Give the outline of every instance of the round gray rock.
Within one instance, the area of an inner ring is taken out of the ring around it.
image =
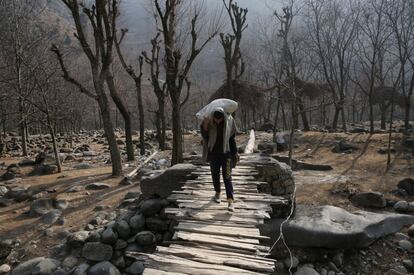
[[[141,214],[140,214],[132,217],[131,218],[129,221],[129,224],[131,228],[135,230],[139,230],[143,228],[145,224],[145,217]]]
[[[146,217],[152,216],[158,213],[162,209],[163,205],[163,201],[159,199],[148,199],[141,204],[141,213]]]
[[[154,234],[152,232],[148,231],[142,231],[136,235],[135,239],[138,245],[144,246],[148,246],[153,245],[156,243],[156,238]]]
[[[117,233],[112,230],[112,228],[108,228],[104,230],[101,237],[103,243],[110,244],[112,245],[115,244],[118,238]]]
[[[93,261],[106,261],[111,259],[112,257],[113,251],[112,246],[105,244],[97,242],[91,242],[85,244],[82,250],[82,256],[87,259]]]
[[[130,267],[129,266],[126,270],[129,274],[136,275],[142,274],[145,268],[143,262],[139,261],[135,261]]]
[[[363,207],[374,208],[384,208],[386,205],[386,201],[382,193],[378,192],[365,192],[357,194],[356,194],[350,198],[351,202],[355,204]]]
[[[88,275],[121,275],[120,271],[112,264],[111,263],[107,261],[103,261],[103,262],[98,263],[91,267],[88,271]]]
[[[79,231],[70,235],[67,242],[70,246],[75,247],[81,247],[89,237],[89,232],[87,231]]]
[[[118,221],[115,225],[115,227],[118,233],[120,238],[124,239],[128,239],[131,233],[130,227],[128,223],[124,220],[120,220],[122,221]]]
[[[398,188],[405,190],[409,195],[414,195],[414,179],[412,178],[406,178],[402,180],[398,183]]]
[[[413,245],[410,241],[406,240],[400,240],[398,243],[399,247],[406,251],[408,251],[412,250],[413,246]]]
[[[414,237],[414,224],[410,226],[407,232],[410,237]]]
[[[0,266],[0,274],[7,274],[11,269],[11,267],[9,265],[5,264],[4,264]]]
[[[310,267],[305,266],[298,268],[298,270],[293,274],[296,275],[319,275],[319,273],[314,269]]]

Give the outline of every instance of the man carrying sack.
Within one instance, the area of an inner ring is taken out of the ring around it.
[[[228,203],[228,210],[233,212],[235,210],[234,205],[234,200],[231,173],[233,168],[239,160],[235,138],[237,130],[236,124],[231,114],[227,113],[222,107],[214,106],[216,107],[209,109],[210,115],[205,115],[200,126],[203,139],[204,148],[203,153],[203,160],[209,161],[215,192],[214,201],[220,204],[221,200],[220,167],[221,170],[226,191],[226,195]]]

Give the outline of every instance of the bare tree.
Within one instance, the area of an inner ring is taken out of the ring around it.
[[[153,87],[154,94],[156,95],[158,104],[158,109],[156,112],[156,125],[159,147],[161,150],[165,150],[166,130],[165,105],[165,99],[167,95],[165,82],[161,86],[160,79],[160,63],[159,59],[160,55],[160,45],[159,36],[162,34],[158,32],[155,37],[151,41],[152,48],[150,57],[146,51],[142,52],[144,58],[146,63],[150,66],[150,81]]]
[[[183,141],[181,125],[181,109],[182,105],[181,98],[181,93],[186,80],[194,61],[208,43],[216,36],[219,31],[215,27],[205,40],[199,44],[199,33],[198,20],[201,12],[195,7],[194,13],[191,17],[190,24],[190,48],[187,57],[183,56],[183,49],[177,40],[177,31],[178,15],[179,9],[182,4],[182,0],[164,0],[162,6],[159,0],[154,0],[156,10],[160,19],[165,56],[166,87],[172,103],[172,120],[173,140],[172,165],[183,162]]]
[[[381,54],[384,52],[386,43],[391,34],[389,30],[386,27],[386,19],[385,8],[386,0],[370,0],[367,4],[362,17],[359,21],[359,29],[361,30],[357,40],[357,47],[355,51],[357,58],[357,62],[355,65],[355,75],[351,80],[356,83],[363,93],[368,97],[369,109],[370,131],[372,135],[374,132],[374,107],[373,95],[378,78],[379,65],[381,61]]]
[[[132,66],[127,64],[125,59],[120,49],[120,45],[124,37],[127,32],[127,29],[121,29],[121,36],[119,41],[115,35],[115,45],[118,56],[124,69],[133,80],[134,81],[137,97],[137,103],[139,113],[140,135],[140,154],[143,155],[145,154],[145,127],[144,120],[145,122],[144,111],[144,107],[143,107],[141,86],[142,82],[142,75],[143,57],[140,56],[138,59],[139,63],[139,70],[137,73]],[[132,145],[132,138],[131,143]]]
[[[226,70],[226,79],[228,94],[227,96],[232,99],[234,99],[233,81],[236,80],[242,76],[245,70],[245,64],[244,64],[241,52],[241,43],[243,31],[249,26],[246,23],[248,9],[244,9],[239,7],[237,3],[233,3],[233,0],[223,0],[223,3],[228,14],[230,21],[232,33],[220,33],[220,42],[224,50],[224,58]]]
[[[334,100],[335,112],[331,127],[336,130],[340,114],[342,118],[342,126],[344,131],[346,131],[346,120],[344,110],[347,94],[347,88],[349,80],[349,75],[353,54],[353,46],[358,29],[359,12],[359,8],[354,6],[352,1],[343,1],[307,0],[307,5],[309,10],[306,16],[306,20],[313,48],[319,58],[323,75],[330,88]]]
[[[104,85],[110,75],[110,66],[112,62],[113,47],[115,36],[115,26],[117,11],[117,0],[101,1],[96,0],[91,9],[84,10],[94,30],[93,37],[93,44],[89,43],[85,34],[85,28],[81,21],[80,14],[81,7],[77,0],[61,0],[67,6],[70,11],[76,27],[76,31],[75,36],[78,40],[91,66],[91,72],[95,93],[89,90],[77,80],[73,78],[65,67],[62,54],[56,46],[52,46],[52,51],[56,54],[62,70],[64,79],[73,84],[83,93],[97,100],[99,105],[104,128],[110,151],[112,164],[112,175],[119,176],[122,172],[122,167],[120,154],[112,124],[108,96],[106,95]]]
[[[405,98],[405,116],[404,120],[406,129],[409,129],[409,125],[411,113],[411,104],[414,88],[414,4],[412,1],[404,0],[393,0],[387,2],[386,13],[392,32],[393,40],[395,45],[401,73],[401,89],[402,93]]]

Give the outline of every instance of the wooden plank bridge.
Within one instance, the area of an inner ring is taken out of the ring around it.
[[[243,155],[241,162],[233,171],[232,175],[235,197],[235,212],[228,212],[225,195],[220,204],[213,201],[214,191],[209,166],[201,166],[194,172],[198,177],[194,180],[186,181],[182,189],[169,196],[168,200],[177,204],[178,208],[165,208],[166,214],[176,221],[175,233],[169,246],[159,246],[154,254],[141,253],[132,257],[145,261],[146,268],[143,274],[227,274],[231,273],[240,274],[269,274],[274,271],[275,260],[265,257],[269,251],[269,237],[261,235],[258,226],[269,218],[273,208],[288,203],[282,198],[258,192],[258,186],[268,183],[258,181],[255,177],[259,172],[252,166],[245,162]]]

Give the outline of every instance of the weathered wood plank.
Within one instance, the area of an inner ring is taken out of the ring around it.
[[[260,256],[249,254],[248,254],[241,252],[232,252],[229,250],[220,250],[213,247],[202,245],[195,245],[186,243],[186,245],[178,244],[172,244],[168,247],[171,248],[176,248],[186,251],[184,250],[193,251],[198,251],[215,255],[224,256],[232,256],[241,257],[257,262],[262,262],[265,264],[275,265],[273,264],[278,261],[277,260]]]
[[[176,232],[173,237],[173,240],[183,240],[193,242],[197,242],[207,244],[221,245],[219,246],[234,248],[253,252],[260,251],[268,251],[270,248],[263,246],[259,245],[258,240],[254,239],[240,238],[236,238],[224,236],[214,236],[203,234],[198,233],[180,232]]]
[[[249,259],[249,261],[246,261],[246,258],[241,255],[238,256],[234,255],[226,255],[226,257],[212,253],[208,250],[203,251],[199,250],[191,249],[185,249],[170,247],[158,247],[157,250],[160,254],[172,255],[184,258],[203,263],[212,264],[220,264],[225,266],[229,266],[253,271],[258,272],[266,272],[270,273],[274,271],[274,263],[272,263],[261,261],[257,261],[253,259]]]
[[[218,204],[218,203],[211,201],[190,200],[186,200],[182,202],[177,203],[180,208],[199,209],[222,210],[227,210],[227,204],[223,203]],[[233,212],[236,212],[241,209],[254,210],[260,210],[270,212],[272,212],[272,207],[267,204],[263,203],[249,202],[243,202],[237,201],[236,200],[235,205],[236,210]]]
[[[188,273],[175,272],[171,272],[163,271],[158,269],[150,268],[145,268],[143,273],[141,274],[146,275],[185,275]]]
[[[246,185],[251,186],[266,185],[269,183],[262,181],[252,180],[246,181],[242,180],[232,179],[232,183],[235,185]],[[209,178],[191,180],[185,181],[185,184],[190,185],[193,183],[198,184],[212,184],[212,180],[211,177],[207,177]]]
[[[187,223],[193,223],[197,224],[214,225],[231,227],[250,228],[257,228],[256,224],[251,224],[239,223],[231,221],[222,221],[209,219],[207,220],[200,220],[185,219],[181,220]]]
[[[255,273],[251,271],[239,268],[215,264],[210,264],[202,263],[179,257],[170,255],[160,254],[128,253],[128,256],[136,259],[145,261],[146,264],[150,266],[155,266],[159,270],[170,272],[178,273],[193,274],[206,274],[210,275],[235,273],[236,274],[261,274],[259,273]]]
[[[202,209],[196,210],[192,209],[174,208],[166,208],[165,211],[166,214],[170,214],[180,216],[196,217],[201,215],[205,219],[212,218],[218,219],[220,216],[224,220],[231,220],[232,217],[248,218],[259,219],[270,219],[270,216],[268,212],[257,210],[241,210],[233,213],[227,212],[218,212],[214,210],[206,209]]]
[[[260,240],[270,240],[270,238],[266,236],[261,236],[258,228],[245,228],[225,226],[214,225],[202,224],[186,223],[185,221],[181,221],[175,228],[177,230],[190,232],[199,233],[210,235],[218,235],[234,237],[239,238],[252,238]]]

